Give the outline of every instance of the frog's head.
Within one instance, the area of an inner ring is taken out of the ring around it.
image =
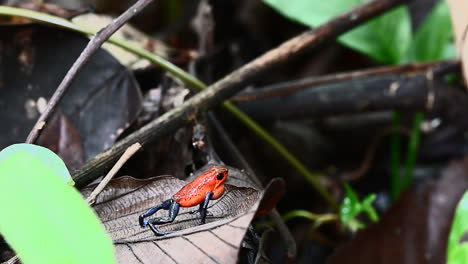
[[[228,174],[228,169],[224,167],[220,166],[213,166],[209,169],[211,176],[212,174],[216,183],[215,186],[217,187],[223,184],[227,178]]]

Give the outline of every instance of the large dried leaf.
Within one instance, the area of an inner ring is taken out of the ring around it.
[[[156,237],[149,228],[141,228],[138,223],[138,216],[150,208],[168,199],[187,183],[171,176],[161,176],[149,179],[141,180],[126,176],[113,180],[97,198],[94,208],[114,241],[118,258],[120,263],[236,263],[239,249],[245,233],[255,213],[259,203],[260,193],[252,188],[227,185],[225,194],[219,199],[210,202],[208,210],[212,215],[207,217],[207,224],[199,225],[199,215],[188,214],[196,208],[181,208],[175,222],[160,226],[161,231],[180,230],[171,234],[161,237]],[[167,216],[167,211],[161,210],[153,217]],[[87,196],[92,188],[90,187],[83,191],[83,195]]]
[[[163,42],[151,38],[147,36],[142,32],[128,24],[125,24],[117,31],[112,36],[124,40],[137,46],[145,47],[149,51],[164,57],[167,57],[168,49]],[[134,54],[114,45],[105,43],[102,47],[108,51],[124,65],[132,69],[139,69],[147,67],[151,65],[150,62]],[[97,31],[109,24],[115,19],[113,17],[91,13],[88,13],[77,16],[72,19],[73,22],[86,28],[89,28]]]
[[[427,182],[415,189],[405,192],[395,205],[384,215],[380,222],[357,234],[355,238],[345,244],[330,258],[329,263],[398,263],[402,264],[411,263],[445,263],[446,252],[448,235],[454,212],[458,202],[463,194],[468,188],[468,157],[465,160],[451,164],[448,168],[443,171],[441,179]]]
[[[55,149],[68,165],[78,166],[82,162],[110,147],[118,136],[135,118],[141,108],[141,96],[138,85],[132,74],[105,51],[99,50],[83,68],[59,104],[55,121],[51,120],[39,140],[50,142],[46,147]],[[29,25],[0,25],[0,105],[4,111],[0,111],[0,135],[0,148],[19,142],[24,141],[46,103],[72,64],[80,54],[89,40],[80,34],[42,25],[31,24]],[[73,145],[75,149],[83,149],[67,153],[77,155],[71,158],[75,163],[60,153],[60,145]]]

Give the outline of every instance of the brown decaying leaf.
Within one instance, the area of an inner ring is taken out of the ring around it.
[[[467,82],[468,74],[468,20],[468,16],[466,15],[468,12],[468,2],[464,0],[447,0],[450,9],[453,28],[455,34],[457,50],[462,62],[463,68],[463,74],[465,78],[465,83]]]
[[[362,264],[371,263],[397,263],[401,264],[412,263],[445,263],[445,259],[448,235],[454,211],[459,200],[468,187],[468,157],[461,161],[455,162],[443,171],[440,179],[436,181],[427,181],[421,185],[404,193],[393,207],[383,217],[380,222],[359,233],[351,240],[338,249],[330,258],[328,263],[358,263]]]
[[[111,181],[101,194],[97,196],[94,208],[113,240],[115,244],[117,258],[120,263],[236,263],[239,249],[246,230],[256,212],[261,194],[253,188],[239,187],[227,185],[225,194],[219,199],[210,201],[208,210],[212,215],[207,217],[207,224],[199,225],[199,215],[193,215],[188,213],[197,208],[181,208],[179,214],[174,223],[159,226],[161,231],[180,230],[171,234],[160,237],[155,236],[149,228],[141,228],[138,223],[138,216],[150,208],[169,198],[188,182],[169,176],[162,176],[141,180],[126,176]],[[153,216],[156,217],[167,216],[167,211],[161,210]],[[82,191],[85,197],[92,191],[93,185]]]
[[[84,162],[84,158],[83,149],[79,133],[74,125],[67,116],[61,113],[57,113],[49,123],[49,129],[46,129],[39,139],[38,144],[51,150],[61,157],[63,161],[67,164],[68,168],[76,168]]]
[[[266,214],[270,211],[275,208],[279,200],[282,199],[286,191],[286,184],[283,178],[276,177],[276,178],[271,179],[267,186],[266,186],[258,209],[255,216],[260,216]]]

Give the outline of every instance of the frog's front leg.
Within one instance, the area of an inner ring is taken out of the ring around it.
[[[210,193],[207,193],[204,200],[203,205],[201,208],[200,206],[201,223],[201,224],[205,224],[206,216],[207,214],[208,204],[210,200],[213,197],[214,193],[212,192],[208,192]]]
[[[201,223],[199,224],[205,224],[205,220],[207,215],[209,215],[209,212],[207,211],[209,200],[213,197],[214,193],[212,192],[208,192],[205,196],[204,201],[201,203],[200,204],[198,209],[191,212],[189,213],[191,214],[200,213],[201,219]]]

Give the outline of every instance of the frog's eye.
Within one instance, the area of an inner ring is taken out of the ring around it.
[[[216,178],[218,179],[216,180],[222,180],[224,176],[224,174],[222,173],[218,173]]]

